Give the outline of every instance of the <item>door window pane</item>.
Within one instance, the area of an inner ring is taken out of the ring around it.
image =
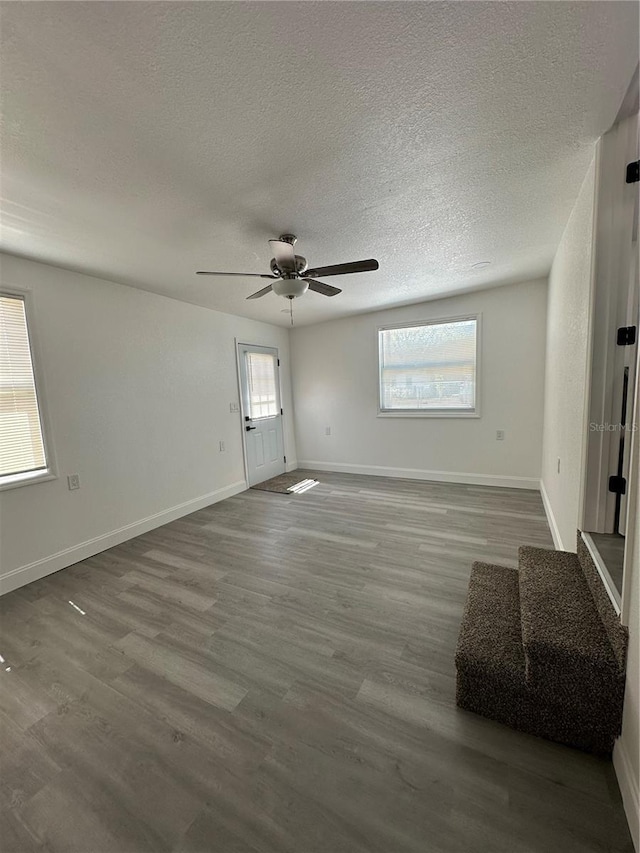
[[[248,388],[249,417],[253,420],[278,415],[277,402],[277,388],[276,359],[273,355],[265,353],[247,352],[245,356]]]

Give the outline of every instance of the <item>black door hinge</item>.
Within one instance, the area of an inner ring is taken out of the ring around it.
[[[286,464],[287,458],[286,460],[286,456],[284,456],[284,461]]]
[[[635,183],[640,181],[640,160],[634,161],[628,164],[626,168],[626,183],[628,184]]]
[[[280,411],[281,417],[283,414],[283,408],[281,408]]]
[[[626,327],[622,327],[618,328],[616,341],[618,346],[630,346],[636,343],[636,326],[630,326]]]
[[[280,360],[278,357],[277,361],[277,365],[279,368],[280,364]]]
[[[608,488],[610,492],[622,495],[626,494],[626,479],[621,476],[616,475],[614,476],[610,476]]]

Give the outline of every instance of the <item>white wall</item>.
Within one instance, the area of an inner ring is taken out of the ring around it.
[[[614,751],[614,764],[623,797],[625,809],[636,849],[640,851],[640,522],[638,518],[638,510],[640,506],[640,479],[637,474],[640,463],[640,454],[636,453],[636,485],[634,533],[628,540],[630,553],[625,562],[625,604],[623,620],[628,626],[629,640],[622,732],[621,738],[617,741]]]
[[[293,330],[291,344],[298,458],[306,466],[333,470],[537,488],[540,474],[546,307],[546,281],[536,281],[482,291],[420,304],[366,314]],[[378,390],[377,326],[448,317],[478,312],[482,314],[482,377],[480,418],[403,418],[377,417]],[[505,430],[505,441],[497,442],[495,437],[497,429]],[[328,425],[332,435],[324,435]]]
[[[636,850],[640,851],[640,434],[636,431],[632,436],[629,488],[628,519],[624,571],[624,583],[622,599],[622,622],[628,626],[629,639],[622,733],[614,748],[613,759],[631,832]],[[634,423],[637,428],[640,423],[640,360],[639,356],[636,376]]]
[[[35,309],[31,329],[42,374],[59,479],[0,492],[2,539],[0,550],[2,591],[11,589],[165,522],[245,488],[240,415],[230,413],[230,403],[238,400],[234,337],[246,342],[279,347],[281,357],[285,422],[285,451],[289,461],[295,459],[289,372],[288,330],[217,312],[98,279],[4,255],[2,259],[2,287],[30,290]],[[66,474],[80,473],[81,489],[68,492]],[[226,445],[226,453],[218,452],[221,439]]]
[[[542,466],[542,491],[556,547],[565,550],[575,551],[581,499],[587,434],[586,397],[590,351],[590,308],[592,296],[592,247],[595,200],[595,159],[590,166],[555,256],[549,279]],[[558,457],[560,461],[560,470],[558,474]]]

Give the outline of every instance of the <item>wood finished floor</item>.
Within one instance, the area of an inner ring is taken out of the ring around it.
[[[142,853],[148,851],[219,853],[573,853],[632,851],[611,763],[515,731],[455,708],[454,649],[473,558],[514,566],[518,544],[552,546],[538,493],[323,473],[319,487],[293,497],[251,490],[195,513],[14,592],[0,600],[1,716],[0,846],[4,852]]]

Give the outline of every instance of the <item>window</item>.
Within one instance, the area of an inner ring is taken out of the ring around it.
[[[268,353],[252,352],[245,352],[248,390],[249,417],[253,420],[263,418],[273,417],[278,414],[277,401],[277,390],[276,357]]]
[[[48,473],[47,457],[45,449],[40,407],[37,394],[27,322],[24,298],[16,295],[0,294],[0,486],[21,483]]]
[[[380,414],[409,415],[478,416],[477,361],[479,334],[479,320],[476,316],[380,329],[378,333],[380,380]]]

